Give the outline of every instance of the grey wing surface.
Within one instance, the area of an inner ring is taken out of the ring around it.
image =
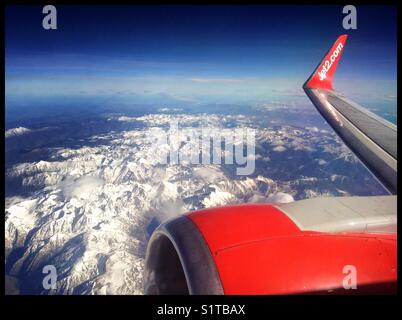
[[[332,83],[332,78],[341,55],[340,46],[342,50],[348,36],[344,35],[338,38],[338,39],[319,65],[304,85],[303,88],[307,95],[320,113],[345,143],[350,148],[369,170],[391,194],[397,194],[397,126],[376,115],[354,102],[333,90]],[[325,67],[328,61],[332,61],[332,69]]]
[[[391,194],[396,194],[397,190],[397,127],[372,113],[348,99],[333,91],[317,88],[304,88],[306,93],[321,114],[346,144],[359,158],[384,186]]]

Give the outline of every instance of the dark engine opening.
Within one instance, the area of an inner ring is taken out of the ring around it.
[[[187,284],[184,271],[178,254],[174,246],[168,237],[162,234],[158,234],[149,245],[149,257],[147,260],[145,282],[145,294],[155,295],[156,294],[170,294],[185,295],[189,294],[189,290]]]

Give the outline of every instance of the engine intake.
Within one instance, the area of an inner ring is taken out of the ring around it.
[[[159,226],[154,232],[149,242],[147,250],[145,265],[145,294],[223,294],[222,286],[214,263],[209,249],[198,229],[190,220],[186,215],[181,217],[168,221]]]

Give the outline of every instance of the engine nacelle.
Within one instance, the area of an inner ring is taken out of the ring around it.
[[[247,204],[200,210],[179,217],[164,223],[155,230],[148,244],[145,266],[145,294],[287,294],[338,293],[342,294],[359,293],[396,293],[396,234],[379,234],[363,232],[323,232],[312,230],[305,230],[300,222],[280,207],[268,204]]]

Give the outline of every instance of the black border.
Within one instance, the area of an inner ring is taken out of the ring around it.
[[[188,318],[195,319],[211,319],[215,318],[224,319],[243,319],[247,318],[258,319],[265,319],[271,317],[285,317],[290,315],[323,318],[330,316],[346,318],[361,317],[367,314],[377,318],[394,317],[399,296],[240,296],[45,296],[5,296],[3,290],[4,310],[12,316],[31,316],[35,314],[47,317],[57,317],[61,316],[70,317],[90,316],[92,318],[98,315],[108,317],[133,317],[139,319],[187,319],[182,316],[157,316],[157,307],[167,304],[173,306],[188,306],[199,307],[203,304],[245,304],[246,316],[222,315],[218,317],[194,315]],[[191,3],[175,0],[170,4],[177,5],[199,5],[203,4],[214,5],[240,5],[238,1],[232,0],[202,1],[196,0]],[[95,4],[125,5],[129,4],[154,5],[167,5],[160,1],[103,1],[97,0]],[[11,1],[4,4],[2,8],[3,24],[3,35],[5,35],[5,5],[45,5],[50,3],[34,1]],[[376,1],[367,1],[363,4],[378,5],[395,5],[397,9],[397,22],[398,34],[400,34],[401,23],[399,22],[400,8],[396,1],[378,0]],[[277,1],[266,3],[254,0],[243,4],[248,5],[264,5],[268,4],[283,5],[302,5],[295,1]],[[337,1],[315,1],[309,0],[304,4],[313,5],[343,5],[350,4]],[[86,5],[91,3],[87,1],[70,0],[72,1],[53,1],[49,4],[63,4]],[[3,47],[2,54],[5,59],[5,42],[3,39]],[[5,160],[4,145],[2,149],[2,159]],[[5,182],[4,170],[1,170],[2,178]],[[398,38],[398,53],[400,50],[400,42]],[[5,86],[5,73],[3,73],[3,83]],[[4,133],[5,123],[3,119],[2,124]],[[354,1],[353,5],[363,5]],[[398,75],[398,95],[400,80]],[[4,237],[0,238],[4,246]],[[2,282],[4,287],[4,278],[0,277]],[[5,97],[3,92],[3,99],[5,107]],[[1,64],[4,72],[5,64]],[[3,108],[3,118],[6,110]],[[398,278],[398,293],[400,291]],[[4,231],[4,220],[2,220],[3,227]],[[0,267],[4,270],[4,264]],[[4,205],[4,197],[2,199]]]

